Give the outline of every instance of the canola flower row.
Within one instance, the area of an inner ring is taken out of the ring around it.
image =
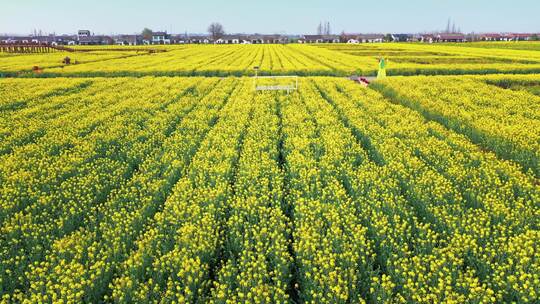
[[[540,96],[540,84],[527,85],[523,85],[515,84],[516,85],[512,85],[508,88],[517,91],[526,91],[535,95]]]
[[[334,51],[359,57],[372,57],[378,59],[383,56],[387,61],[387,75],[442,75],[465,74],[514,73],[524,74],[531,73],[538,73],[540,66],[540,56],[537,51],[532,50],[490,49],[472,47],[474,44],[463,47],[446,44],[415,44],[393,43],[386,43],[382,44],[362,44],[356,45],[330,44],[318,45],[319,47]]]
[[[65,54],[59,53],[8,56],[3,59],[4,66],[0,65],[0,72],[10,76],[22,71],[26,77],[58,77],[65,76],[74,77],[150,76],[245,76],[254,74],[253,68],[258,66],[260,75],[342,76],[359,75],[376,75],[379,57],[385,57],[388,62],[387,75],[485,74],[490,73],[522,73],[540,72],[540,58],[536,51],[497,49],[469,48],[447,45],[397,44],[386,43],[357,45],[337,44],[311,45],[298,44],[278,45],[192,45],[164,47],[165,52],[151,53],[139,53],[132,51],[127,46],[125,52],[108,51],[105,47],[100,51],[68,54],[81,64],[65,66],[60,63]],[[45,69],[40,73],[31,73],[32,67],[37,65]]]
[[[372,230],[374,234],[385,232],[391,235],[375,238],[382,241],[376,245],[377,260],[384,274],[374,282],[382,282],[380,301],[390,294],[389,300],[401,302],[487,302],[534,301],[538,294],[538,265],[535,258],[534,248],[538,238],[538,202],[539,188],[533,175],[523,174],[515,164],[499,160],[494,155],[484,152],[464,137],[446,130],[438,124],[426,121],[418,114],[399,106],[391,105],[375,92],[358,88],[349,83],[337,84],[333,89],[328,81],[320,81],[318,85],[358,136],[374,161],[393,178],[385,181],[384,185],[394,185],[392,190],[402,196],[401,203],[391,206],[391,219],[380,219],[372,214],[368,219],[371,224],[382,225]],[[373,170],[358,170],[362,175],[352,180],[361,184],[370,180],[363,176]],[[377,205],[370,200],[361,209]],[[385,197],[382,204],[393,201]],[[386,192],[377,188],[378,195]],[[356,106],[349,101],[356,100]]]
[[[494,49],[492,48],[501,49],[527,50],[533,50],[540,51],[540,41],[518,41],[520,42],[514,41],[478,41],[480,42],[468,43],[455,43],[450,45],[454,46],[469,47]]]
[[[21,98],[27,93],[14,93],[20,96],[17,100],[18,105],[2,112],[5,119],[2,125],[2,135],[1,154],[10,153],[19,148],[38,139],[44,135],[46,129],[50,127],[50,124],[56,124],[56,128],[62,128],[65,121],[84,119],[90,113],[103,104],[95,103],[89,103],[90,107],[86,108],[82,107],[79,111],[73,111],[79,103],[81,97],[88,96],[95,94],[103,96],[99,100],[108,100],[109,96],[105,91],[114,88],[114,84],[121,84],[125,82],[124,80],[114,80],[110,82],[101,82],[100,85],[92,87],[92,80],[86,80],[78,83],[74,86],[67,86],[67,82],[65,89],[58,91],[54,90],[42,95],[36,96],[27,101]],[[22,87],[21,90],[28,92],[31,88]]]
[[[126,49],[126,51],[104,51],[102,50],[94,52],[79,52],[75,53],[69,52],[53,52],[49,53],[23,54],[14,54],[0,53],[0,74],[13,75],[23,72],[31,72],[35,65],[41,69],[64,67],[63,61],[65,57],[70,57],[72,65],[82,64],[96,62],[107,61],[113,59],[126,58],[138,55],[137,53]]]
[[[209,303],[285,303],[289,301],[288,285],[292,278],[292,258],[289,250],[291,225],[285,198],[284,159],[280,149],[283,143],[283,134],[281,128],[281,101],[273,94],[266,93],[254,96],[250,122],[242,141],[242,149],[238,162],[238,166],[232,190],[233,194],[226,207],[227,220],[223,227],[222,260],[219,264]]]
[[[531,170],[536,176],[540,176],[540,98],[525,91],[515,91],[502,88],[485,83],[480,79],[470,78],[422,77],[404,78],[400,77],[387,80],[375,86],[395,101],[420,112],[428,119],[436,121],[457,132],[467,135],[473,141],[492,151],[503,158],[513,160],[522,165],[525,170]],[[538,81],[538,76],[529,76],[521,79],[534,78]]]
[[[509,64],[515,63],[528,64],[533,64],[538,63],[538,59],[531,59],[526,56],[509,56],[491,57],[486,54],[476,55],[478,54],[461,52],[462,53],[445,52],[445,46],[438,46],[435,48],[429,48],[423,49],[419,48],[409,49],[400,45],[391,44],[375,45],[370,44],[362,45],[326,44],[318,46],[326,49],[356,56],[379,58],[383,57],[393,63],[416,63],[424,65],[445,64],[472,64],[506,63]]]
[[[251,109],[250,102],[252,91],[247,89],[248,82],[240,85],[239,89],[232,93],[227,104],[223,109],[218,122],[205,139],[190,165],[184,177],[174,186],[161,211],[154,216],[146,231],[137,241],[135,250],[129,254],[114,282],[113,299],[119,302],[202,302],[205,295],[209,293],[211,272],[220,259],[219,249],[223,243],[222,233],[227,214],[227,203],[233,194],[239,156],[242,150],[246,127],[250,121]]]
[[[186,79],[182,82],[171,80],[165,82],[161,79],[129,80],[124,79],[111,84],[118,85],[124,84],[118,94],[111,94],[110,81],[102,81],[100,89],[106,89],[107,94],[98,95],[90,91],[86,98],[92,114],[81,120],[74,120],[70,117],[54,119],[58,126],[51,124],[42,137],[14,152],[3,156],[2,165],[2,245],[2,291],[14,291],[28,283],[27,270],[31,263],[38,261],[47,253],[55,239],[88,224],[87,218],[94,214],[93,210],[106,199],[115,188],[123,185],[123,181],[136,172],[146,154],[160,144],[164,136],[174,129],[180,113],[192,109],[194,101],[184,105],[183,99],[193,92],[192,88],[198,81],[201,94],[205,94],[205,88],[213,85],[217,80]],[[76,113],[78,108],[84,113],[83,99],[71,109],[71,113]],[[156,91],[155,87],[165,89],[167,93]],[[133,92],[144,92],[148,94],[139,95]],[[68,109],[68,105],[59,103],[64,106]],[[64,127],[71,124],[71,128]]]
[[[254,74],[253,67],[258,66],[261,74],[278,75],[282,74],[317,75],[346,75],[351,72],[362,73],[362,69],[374,70],[378,62],[372,58],[361,58],[310,46],[294,45],[192,45],[177,49],[172,49],[167,52],[100,62],[76,65],[63,68],[54,68],[45,70],[43,76],[75,75],[80,76],[114,76],[146,75],[181,76],[202,75],[206,76],[249,75]]]
[[[538,74],[532,74],[528,75],[487,75],[476,78],[489,84],[498,86],[502,88],[531,93],[535,95],[540,96],[540,78]]]
[[[59,95],[62,91],[69,90],[71,86],[75,87],[84,83],[84,80],[72,79],[61,79],[57,82],[53,82],[46,80],[39,81],[34,79],[27,79],[25,80],[9,78],[2,81],[0,88],[0,115],[5,118],[9,117],[9,111],[19,109],[27,105],[27,103],[34,101],[35,102],[50,95]]]
[[[533,64],[537,62],[524,59],[511,59],[501,58],[479,57],[459,55],[445,55],[447,56],[436,55],[416,56],[410,52],[406,52],[404,53],[393,56],[389,56],[389,60],[393,63],[414,63],[427,65],[440,64],[451,64],[455,65],[466,64],[494,64],[498,63],[513,64]]]
[[[371,88],[364,88],[343,78],[302,78],[298,93],[254,93],[251,78],[150,78],[84,79],[70,83],[55,97],[45,92],[50,108],[30,98],[23,108],[9,111],[36,122],[43,116],[42,132],[29,142],[20,142],[16,148],[4,154],[0,180],[8,182],[0,193],[3,209],[0,260],[2,302],[115,303],[434,303],[478,303],[535,302],[540,292],[540,264],[537,254],[540,237],[540,189],[537,178],[514,160],[504,160],[463,135],[401,104],[396,104]],[[8,123],[21,127],[17,119]]]
[[[401,53],[405,54],[413,52],[417,52],[429,53],[444,56],[456,56],[479,57],[487,59],[492,59],[496,58],[503,59],[526,60],[533,62],[540,62],[540,55],[537,51],[531,50],[514,49],[498,48],[489,49],[477,47],[473,44],[467,44],[459,46],[451,43],[438,44],[416,43],[370,43],[368,44],[345,45],[343,44],[331,44],[317,45],[326,48],[349,52],[364,51],[376,51]],[[519,43],[516,44],[516,46],[522,45],[526,46],[532,43]]]
[[[171,137],[165,140],[163,148],[153,151],[141,166],[138,173],[122,188],[111,196],[91,221],[93,223],[89,229],[76,232],[57,241],[55,245],[56,251],[47,256],[43,262],[30,272],[37,276],[30,280],[31,290],[26,296],[29,302],[62,299],[69,302],[96,301],[103,296],[114,274],[128,256],[153,216],[160,210],[175,184],[188,168],[194,155],[201,147],[201,142],[216,123],[219,113],[235,86],[235,81],[228,80],[219,87],[204,96],[193,110],[183,118],[181,123]],[[72,248],[71,244],[79,244],[83,247]],[[80,252],[81,249],[90,251],[93,253]],[[68,281],[72,284],[62,284]],[[63,268],[69,269],[66,273]],[[82,268],[87,270],[81,273]]]
[[[297,270],[295,287],[298,300],[307,303],[344,303],[349,302],[362,303],[367,295],[371,273],[370,259],[373,255],[373,242],[368,239],[366,227],[356,215],[356,207],[347,190],[348,185],[343,178],[344,172],[353,172],[358,164],[367,159],[366,153],[356,142],[350,131],[337,120],[330,105],[322,99],[313,86],[307,83],[302,85],[302,95],[291,99],[283,105],[283,128],[286,140],[284,144],[285,157],[289,171],[289,189],[288,201],[290,202],[293,225],[293,250]]]

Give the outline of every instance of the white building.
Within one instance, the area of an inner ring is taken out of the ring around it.
[[[171,41],[168,34],[165,32],[154,32],[152,33],[151,44],[170,44],[171,42]]]

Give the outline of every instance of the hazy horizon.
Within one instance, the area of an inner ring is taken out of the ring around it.
[[[540,32],[540,19],[537,15],[540,10],[540,2],[531,0],[521,0],[509,6],[507,1],[497,0],[480,0],[472,2],[463,0],[412,0],[407,2],[386,0],[366,3],[348,0],[330,2],[321,0],[288,2],[284,0],[264,1],[237,0],[225,2],[203,0],[194,2],[188,1],[158,0],[146,3],[123,0],[113,1],[96,0],[92,3],[72,0],[51,0],[47,1],[31,0],[12,1],[0,0],[0,33],[26,35],[40,29],[43,33],[74,34],[80,29],[87,29],[97,34],[127,34],[140,33],[145,26],[155,31],[167,31],[173,33],[205,33],[210,22],[221,22],[227,33],[303,34],[314,34],[320,21],[330,22],[333,33],[338,34],[342,32],[414,33],[440,31],[445,29],[449,17],[464,32]]]

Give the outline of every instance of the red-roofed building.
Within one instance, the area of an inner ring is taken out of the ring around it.
[[[437,41],[440,42],[465,42],[466,40],[466,39],[465,35],[461,34],[440,34],[438,35],[437,36]]]
[[[534,34],[528,33],[512,33],[507,35],[511,38],[508,40],[517,41],[524,41],[531,40],[533,35]]]

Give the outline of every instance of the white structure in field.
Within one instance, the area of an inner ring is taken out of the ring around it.
[[[255,91],[287,91],[287,95],[292,91],[298,90],[298,76],[257,76],[257,74],[254,78],[254,87]],[[276,83],[270,84],[260,84],[258,80],[272,80]],[[281,82],[281,80],[285,80],[287,79],[291,80],[288,82]]]

